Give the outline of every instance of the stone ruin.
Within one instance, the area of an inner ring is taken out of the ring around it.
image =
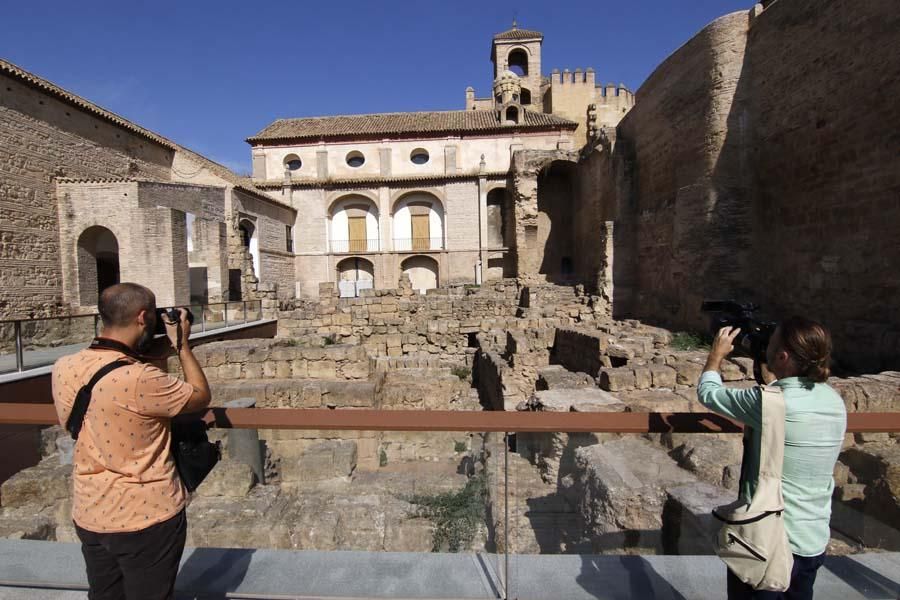
[[[622,434],[514,433],[506,442],[502,435],[478,433],[258,430],[249,446],[241,431],[213,430],[226,449],[225,458],[195,494],[189,507],[189,546],[424,551],[436,549],[436,522],[422,513],[420,499],[465,493],[474,479],[484,482],[485,495],[469,499],[480,504],[478,525],[471,526],[462,549],[530,553],[710,553],[711,508],[734,499],[742,460],[739,434]],[[483,286],[438,290],[421,297],[405,289],[370,292],[361,298],[339,299],[324,285],[321,300],[281,305],[278,338],[215,342],[197,347],[196,354],[211,383],[216,405],[250,405],[262,408],[591,412],[708,412],[697,402],[695,386],[707,353],[674,348],[672,332],[632,320],[613,320],[602,297],[586,295],[580,287],[528,286],[510,279]],[[900,549],[900,438],[894,433],[848,435],[835,474],[832,552],[850,552],[865,548]],[[70,515],[71,443],[56,426],[42,431],[43,461],[6,481],[0,488],[0,536],[74,541]],[[853,412],[900,411],[900,372],[830,380]],[[722,366],[728,385],[753,386],[751,361],[733,357]]]

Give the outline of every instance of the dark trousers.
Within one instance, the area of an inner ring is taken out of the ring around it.
[[[172,600],[174,596],[174,585],[186,538],[186,513],[182,511],[175,516],[165,521],[136,532],[122,533],[97,533],[88,531],[76,526],[77,535],[81,541],[90,589],[88,600]]]
[[[789,589],[784,592],[758,591],[741,581],[728,569],[727,575],[727,600],[813,600],[813,588],[817,572],[824,561],[825,553],[815,557],[805,557],[794,555],[794,561]]]

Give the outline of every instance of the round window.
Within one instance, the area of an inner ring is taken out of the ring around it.
[[[357,151],[353,151],[348,153],[346,158],[346,162],[350,167],[357,168],[362,166],[365,162],[365,157],[361,152]]]
[[[429,160],[429,154],[425,149],[419,148],[412,151],[410,157],[411,162],[415,164],[420,165],[426,164]]]
[[[294,171],[299,170],[302,166],[302,162],[300,158],[295,154],[290,154],[285,157],[284,162],[284,166],[289,170]]]

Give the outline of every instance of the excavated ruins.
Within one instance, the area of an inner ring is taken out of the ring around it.
[[[477,433],[260,430],[256,432],[214,430],[225,446],[224,458],[194,496],[189,507],[189,546],[407,551],[478,550],[526,553],[710,553],[711,508],[734,499],[741,462],[741,437],[735,434],[555,434],[513,433],[507,441],[502,435]],[[332,286],[323,284],[319,300],[294,301],[280,306],[277,338],[207,343],[195,351],[214,389],[214,405],[295,408],[414,410],[609,412],[708,412],[697,402],[695,386],[705,358],[703,350],[689,350],[669,331],[635,321],[613,321],[604,297],[588,295],[579,286],[526,286],[513,279],[494,283],[413,293],[406,281],[398,290],[370,290],[360,298],[339,299]],[[897,434],[848,434],[835,474],[832,552],[900,548],[900,445]],[[74,541],[70,512],[71,441],[54,426],[42,432],[43,461],[6,481],[1,488],[0,536]],[[900,411],[900,372],[832,379],[851,412]],[[733,357],[722,369],[728,385],[753,386],[751,361]],[[449,504],[459,508],[449,519],[434,508]]]

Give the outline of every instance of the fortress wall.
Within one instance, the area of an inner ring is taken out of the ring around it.
[[[741,123],[732,113],[740,110],[740,85],[749,17],[745,11],[718,18],[666,59],[637,92],[636,106],[625,116],[618,128],[619,142],[626,141],[630,152],[623,159],[633,164],[629,181],[618,200],[619,214],[616,222],[617,256],[629,262],[629,270],[618,269],[617,278],[622,278],[629,294],[614,299],[614,314],[661,321],[676,326],[703,326],[699,310],[702,297],[727,295],[740,297],[746,294],[753,282],[747,280],[750,233],[748,202],[741,150],[732,127]]]
[[[752,91],[750,125],[756,218],[753,279],[760,303],[777,315],[800,313],[824,321],[834,333],[837,352],[856,367],[869,370],[900,369],[900,173],[900,28],[896,2],[879,0],[858,3],[847,0],[775,2],[754,20],[750,30],[745,78]]]
[[[899,367],[900,335],[897,224],[900,220],[900,158],[896,126],[900,119],[900,43],[896,35],[900,19],[888,0],[860,4],[842,0],[783,0],[747,13],[734,13],[714,21],[665,60],[637,92],[637,102],[618,127],[621,165],[628,179],[617,200],[614,312],[679,328],[706,328],[698,306],[704,297],[734,297],[759,302],[774,318],[798,313],[822,320],[835,334],[836,355],[851,367],[872,371]]]
[[[0,318],[8,318],[58,314],[68,312],[63,305],[56,194],[54,177],[140,177],[167,181],[174,151],[0,72]]]

